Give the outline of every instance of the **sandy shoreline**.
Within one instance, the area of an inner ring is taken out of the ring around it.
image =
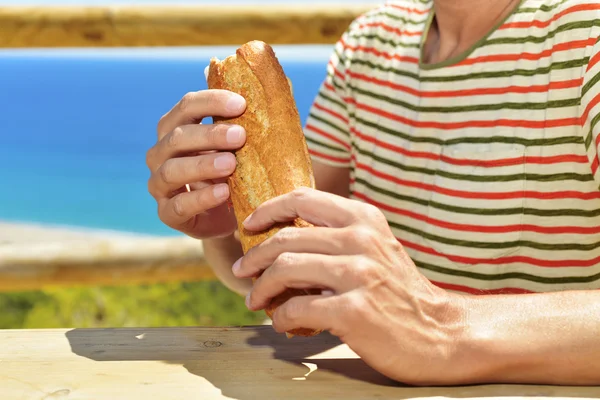
[[[148,235],[116,231],[77,227],[13,222],[3,221],[0,220],[0,245],[13,244],[62,242],[74,240],[78,241],[88,239],[92,240],[97,239],[126,239],[149,238],[157,238],[162,236]],[[169,236],[170,239],[178,236]]]
[[[51,226],[0,221],[0,292],[14,290],[36,290],[47,286],[98,285],[104,284],[109,285],[132,283],[154,283],[172,281],[193,281],[213,278],[213,273],[204,258],[201,242],[185,236],[152,236],[123,232],[59,226]]]

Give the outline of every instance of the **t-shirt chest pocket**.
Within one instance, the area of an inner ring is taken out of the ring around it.
[[[525,147],[516,145],[492,144],[484,147],[466,146],[451,146],[443,148],[435,170],[428,207],[428,218],[424,240],[434,255],[444,257],[456,265],[470,266],[507,256],[519,250],[522,233],[522,224],[524,201],[523,197],[526,179],[525,170]]]

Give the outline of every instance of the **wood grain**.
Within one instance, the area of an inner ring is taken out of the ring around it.
[[[316,337],[287,339],[267,326],[237,328],[164,328],[32,330],[0,330],[0,392],[5,399],[129,399],[200,399],[205,400],[228,399],[250,400],[257,399],[345,399],[388,399],[481,398],[505,400],[527,396],[542,398],[597,398],[600,394],[600,387],[569,387],[492,385],[445,388],[421,388],[407,387],[391,381],[371,369],[335,338],[324,334]]]
[[[126,46],[183,46],[206,45],[240,45],[251,40],[261,40],[271,44],[333,44],[347,28],[353,19],[374,6],[364,5],[325,5],[305,7],[280,5],[262,8],[247,6],[111,6],[76,6],[66,7],[0,6],[0,47],[7,48],[40,47],[103,47]]]

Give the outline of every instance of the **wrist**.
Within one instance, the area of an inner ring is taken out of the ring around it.
[[[486,314],[482,296],[474,296],[448,292],[440,289],[445,294],[438,294],[438,305],[434,316],[437,323],[441,346],[439,355],[440,359],[438,375],[439,379],[437,383],[442,385],[471,384],[493,381],[495,377],[505,369],[504,355],[498,353],[495,343],[500,333],[496,331],[497,327],[484,323],[488,319],[479,317]]]
[[[235,234],[231,234],[223,237],[215,237],[202,240],[205,260],[209,265],[218,279],[228,288],[233,291],[242,296],[246,296],[252,287],[252,283],[251,279],[240,279],[234,276],[231,270],[233,263],[243,255],[240,243]]]
[[[217,236],[210,237],[201,239],[204,247],[214,247],[221,248],[225,247],[227,248],[233,246],[237,244],[239,247],[239,239],[234,231],[234,233],[230,233],[225,235]]]
[[[518,365],[518,360],[524,361],[514,347],[506,345],[512,342],[506,335],[510,322],[504,318],[495,318],[498,310],[489,306],[490,301],[494,302],[494,296],[457,295],[457,304],[460,304],[462,318],[460,332],[455,338],[453,357],[451,368],[458,374],[455,378],[459,384],[470,384],[499,382],[511,375]],[[515,381],[519,381],[518,376],[514,376]]]
[[[435,296],[438,300],[434,309],[434,319],[438,328],[438,335],[440,344],[438,357],[440,358],[438,375],[439,379],[438,384],[453,384],[462,383],[469,378],[468,369],[472,360],[471,356],[470,339],[470,331],[468,326],[469,298],[460,294],[452,293],[436,287],[437,292]]]

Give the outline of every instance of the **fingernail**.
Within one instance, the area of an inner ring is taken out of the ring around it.
[[[235,163],[232,159],[231,155],[226,154],[222,154],[222,155],[217,156],[214,161],[214,165],[215,169],[220,170],[228,170],[232,169],[235,165]]]
[[[240,271],[241,263],[241,258],[234,263],[232,267],[232,271],[236,276],[239,271]]]
[[[248,293],[246,296],[245,300],[245,304],[248,309],[250,309],[250,299],[251,293]]]
[[[226,137],[227,142],[231,144],[237,144],[241,142],[242,141],[242,137],[244,133],[244,129],[242,127],[238,126],[232,126],[227,130]]]
[[[218,184],[220,185],[216,185],[213,189],[213,194],[215,198],[219,199],[223,199],[228,197],[229,193],[229,189],[227,184]]]
[[[247,216],[243,222],[244,227],[248,227],[247,226],[251,220],[253,214],[249,214],[251,215]]]
[[[236,113],[241,113],[243,110],[245,106],[245,99],[241,96],[237,94],[232,94],[228,100],[226,104],[226,110],[227,112]]]

